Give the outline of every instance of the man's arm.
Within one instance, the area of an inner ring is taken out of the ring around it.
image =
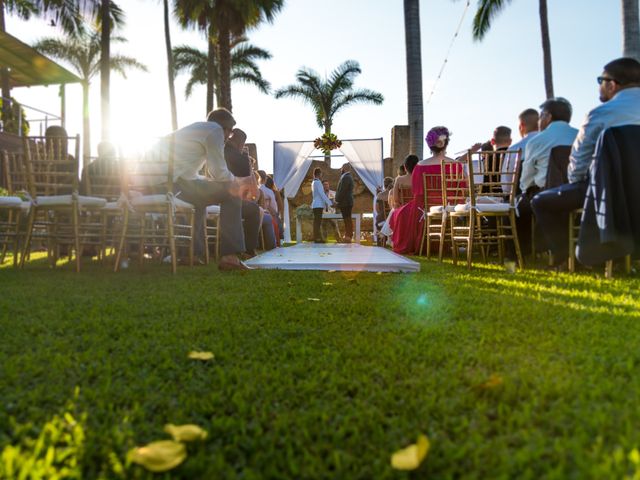
[[[604,128],[604,122],[598,120],[597,114],[592,111],[588,114],[577,135],[572,147],[568,168],[568,177],[569,183],[575,183],[581,181],[586,180],[588,176],[588,171],[591,164],[597,140],[599,135]]]
[[[222,182],[233,181],[234,177],[228,169],[226,163],[224,156],[224,136],[222,128],[217,128],[208,135],[205,141],[206,155],[207,166],[215,181]]]
[[[524,160],[522,164],[520,182],[520,190],[525,193],[527,189],[534,184],[536,169],[535,167],[538,154],[535,147],[535,142],[531,141],[526,145],[525,150]]]

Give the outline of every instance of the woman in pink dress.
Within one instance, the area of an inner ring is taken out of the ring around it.
[[[404,165],[407,174],[396,177],[394,184],[389,196],[390,204],[393,209],[390,214],[388,223],[391,231],[391,238],[394,252],[405,249],[403,232],[406,230],[406,213],[400,213],[406,211],[407,208],[415,202],[413,196],[407,200],[407,195],[401,194],[405,192],[412,194],[413,185],[412,184],[412,173],[419,159],[416,155],[409,155],[405,158]],[[396,242],[401,242],[397,247]]]
[[[398,209],[395,220],[395,227],[393,231],[393,251],[402,254],[412,254],[419,253],[425,213],[430,207],[442,204],[442,194],[435,191],[430,193],[425,207],[424,202],[423,174],[441,174],[441,161],[452,162],[444,168],[462,170],[462,164],[456,162],[446,156],[446,149],[449,143],[450,133],[446,127],[439,126],[431,129],[426,136],[426,142],[433,156],[419,162],[413,170],[412,175],[412,184],[413,200],[399,209]]]

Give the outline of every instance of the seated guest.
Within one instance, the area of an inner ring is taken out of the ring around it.
[[[394,182],[393,178],[389,177],[385,177],[383,181],[383,189],[376,194],[376,222],[378,225],[383,224],[386,218],[385,211],[389,211],[388,205],[389,197]]]
[[[255,179],[251,167],[251,161],[245,146],[247,136],[245,132],[238,128],[234,128],[226,142],[224,153],[227,166],[230,172],[237,177],[249,177]],[[254,198],[248,197],[242,199],[241,215],[242,215],[245,244],[245,257],[252,257],[256,255],[256,251],[260,230],[261,220],[260,209]],[[257,181],[254,186],[257,191]]]
[[[561,97],[546,100],[540,107],[539,124],[539,133],[526,144],[519,185],[521,193],[517,199],[517,216],[516,221],[519,239],[522,251],[529,251],[531,239],[531,218],[532,212],[530,203],[533,196],[544,188],[546,180],[550,154],[552,149],[557,146],[570,145],[574,142],[578,130],[569,125],[572,114],[571,104],[565,99]]]
[[[554,257],[554,261],[557,266],[566,261],[568,254],[568,216],[570,212],[583,206],[588,180],[588,172],[592,161],[596,143],[600,134],[609,127],[625,125],[640,125],[640,63],[633,58],[619,58],[605,65],[603,73],[598,79],[600,100],[603,104],[592,109],[587,115],[572,146],[568,170],[569,183],[538,193],[531,202],[533,211]]]
[[[332,206],[332,202],[325,193],[322,183],[322,170],[319,168],[315,168],[313,173],[312,190],[312,202],[311,206],[313,211],[314,218],[313,227],[313,231],[314,243],[325,243],[325,239],[322,237],[321,226],[324,209]]]
[[[408,155],[404,163],[407,175],[396,178],[392,192],[388,197],[393,199],[393,210],[390,216],[389,225],[392,232],[390,236],[394,252],[403,254],[408,253],[414,253],[415,234],[414,230],[415,222],[414,218],[418,208],[422,203],[422,198],[418,199],[416,193],[412,187],[412,175],[418,162],[418,157],[414,155]],[[400,189],[410,189],[411,193],[409,200],[400,198]]]
[[[411,174],[419,159],[416,155],[408,155],[405,159],[401,169],[406,173],[397,176],[394,180],[393,185],[388,195],[388,203],[391,210],[381,230],[382,234],[388,238],[387,242],[391,247],[393,242],[392,236],[393,234],[393,227],[395,211],[403,205],[403,200],[411,200],[412,197],[402,198],[400,192],[410,190],[411,186]],[[397,169],[400,173],[400,168]]]
[[[284,208],[282,197],[273,179],[273,175],[267,175],[264,186],[267,189],[271,192],[271,197],[272,215],[275,220],[277,224],[279,239],[283,239],[283,219],[282,215]]]
[[[540,117],[536,109],[530,108],[520,112],[518,128],[521,140],[510,146],[509,150],[514,151],[521,150],[520,164],[523,162],[526,144],[538,134],[539,128],[538,122]],[[515,172],[519,165],[516,164],[516,154],[507,154],[503,160],[502,169],[502,182],[506,183],[512,180],[512,173]],[[508,185],[502,185],[503,191],[507,196],[511,193]],[[519,186],[519,179],[516,179],[516,186]]]
[[[143,177],[145,172],[158,173],[154,158],[167,158],[173,149],[174,155],[174,177],[176,196],[195,206],[194,254],[200,258],[205,254],[206,242],[205,224],[207,205],[220,204],[220,249],[219,270],[249,269],[237,257],[245,248],[241,217],[242,200],[245,190],[254,193],[255,187],[253,177],[235,177],[228,169],[224,156],[225,141],[231,133],[236,121],[228,110],[220,108],[209,113],[206,122],[197,122],[182,128],[163,138],[147,154],[148,161],[140,163],[139,167]],[[163,181],[161,176],[145,176],[150,187]],[[212,179],[207,178],[199,173],[206,164]]]

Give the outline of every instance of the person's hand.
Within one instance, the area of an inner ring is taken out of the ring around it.
[[[470,149],[472,152],[476,152],[480,150],[482,146],[482,143],[479,142],[474,144],[470,147]]]
[[[255,200],[258,194],[258,188],[257,183],[255,177],[250,175],[246,177],[236,177],[232,183],[231,189],[233,194],[243,199],[248,199]]]

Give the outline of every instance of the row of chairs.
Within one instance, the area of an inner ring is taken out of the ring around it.
[[[108,250],[115,252],[114,271],[118,270],[124,255],[136,256],[141,265],[150,252],[161,259],[170,256],[172,273],[177,271],[178,249],[186,250],[189,264],[193,264],[193,236],[195,212],[194,206],[173,196],[173,158],[172,151],[164,158],[154,158],[156,168],[151,172],[136,172],[136,163],[120,159],[99,159],[88,166],[80,182],[78,177],[79,137],[63,138],[24,137],[22,152],[2,152],[2,176],[9,195],[0,197],[0,230],[1,262],[12,249],[14,266],[23,267],[34,246],[40,245],[46,249],[50,265],[55,266],[62,253],[74,258],[76,271],[80,271],[83,251],[90,248],[102,259],[106,259]],[[209,243],[217,253],[218,213],[210,212]]]

